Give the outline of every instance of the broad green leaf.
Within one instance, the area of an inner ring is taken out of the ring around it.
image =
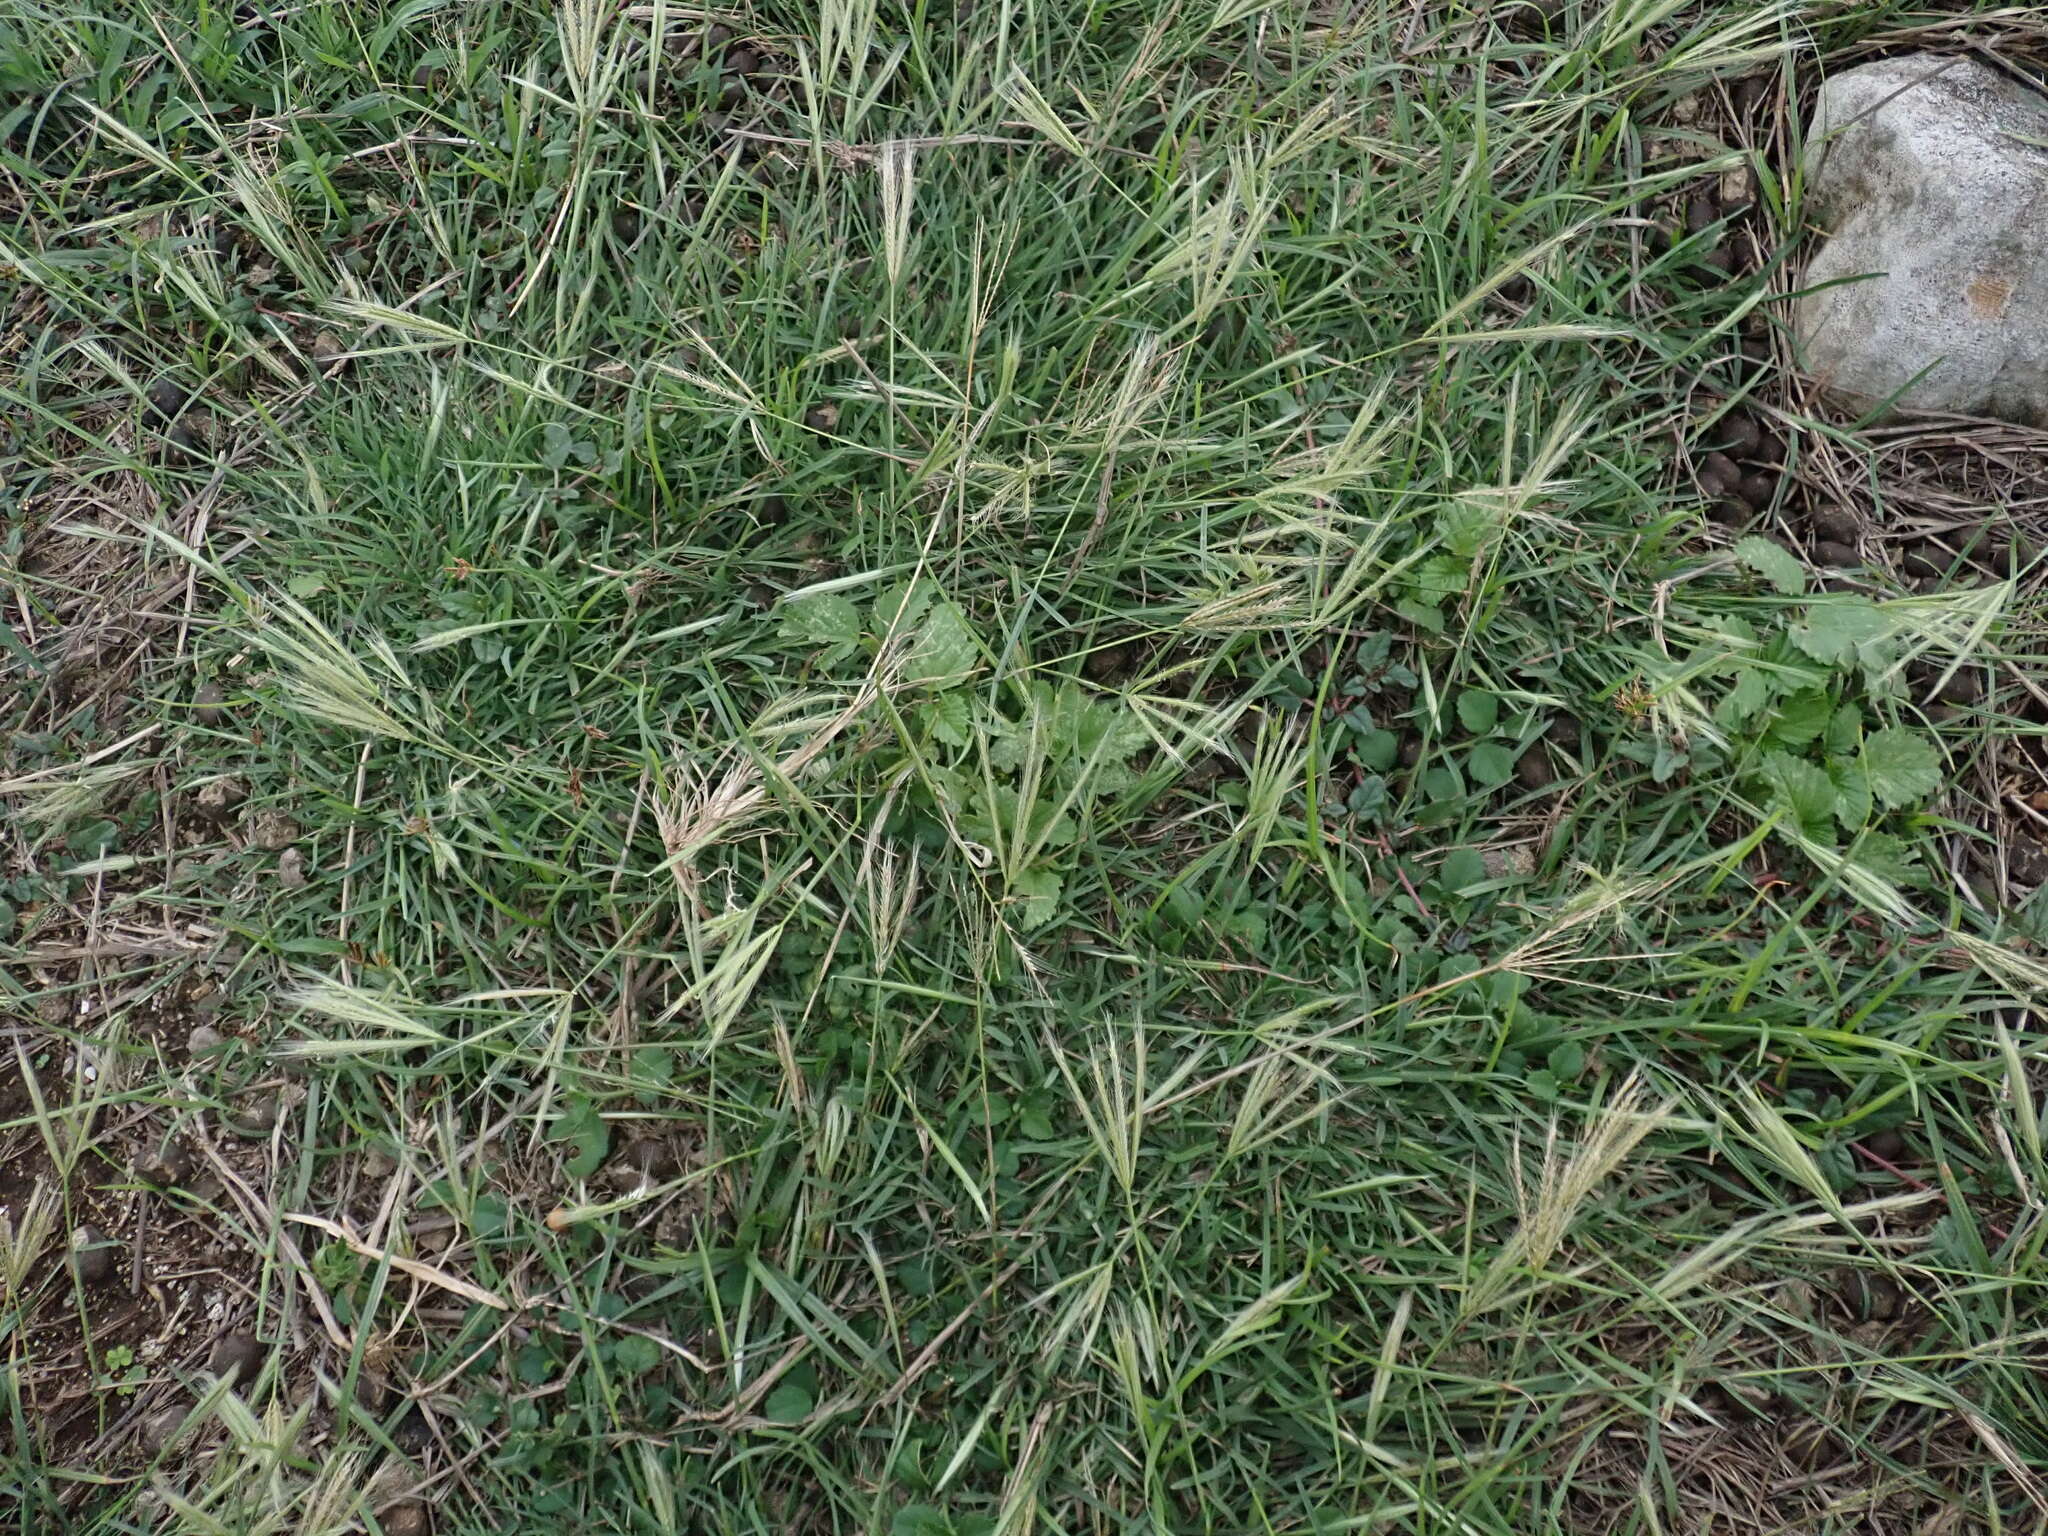
[[[1456,501],[1442,509],[1437,516],[1437,527],[1446,547],[1461,560],[1469,562],[1486,546],[1499,522],[1499,514],[1491,508]]]
[[[1836,791],[1836,814],[1846,831],[1859,831],[1869,823],[1872,811],[1872,797],[1868,776],[1860,760],[1830,762],[1828,772]]]
[[[1486,875],[1484,857],[1475,849],[1461,848],[1453,851],[1447,856],[1437,872],[1436,883],[1445,890],[1457,892],[1484,881]]]
[[[567,1171],[572,1178],[587,1178],[602,1164],[609,1145],[609,1131],[599,1112],[589,1102],[573,1102],[557,1120],[556,1135],[569,1143],[573,1150],[567,1165]]]
[[[1905,840],[1889,833],[1871,832],[1859,840],[1854,851],[1854,862],[1895,884],[1910,884],[1917,880],[1919,874],[1916,850]]]
[[[1411,579],[1417,595],[1425,602],[1433,605],[1448,597],[1464,593],[1469,585],[1470,567],[1467,561],[1438,555],[1424,560],[1416,567]]]
[[[1353,744],[1352,753],[1357,762],[1370,773],[1382,773],[1388,770],[1397,759],[1400,742],[1395,733],[1381,729],[1373,729],[1360,735]]]
[[[1731,552],[1739,562],[1760,574],[1778,591],[1787,595],[1798,595],[1804,592],[1806,572],[1798,558],[1777,544],[1760,536],[1750,536],[1738,541]]]
[[[1775,744],[1795,748],[1809,745],[1826,729],[1833,711],[1826,693],[1813,689],[1794,693],[1780,701],[1766,730],[1766,737]]]
[[[927,709],[927,717],[933,736],[955,747],[965,747],[969,741],[972,721],[972,704],[965,692],[953,691],[940,694],[933,699]]]
[[[1741,674],[1734,686],[1717,705],[1714,711],[1716,721],[1725,726],[1736,726],[1753,719],[1769,703],[1772,692],[1769,681],[1761,670],[1750,666]]]
[[[1881,644],[1889,632],[1890,622],[1874,602],[1857,596],[1839,596],[1815,600],[1808,609],[1805,622],[1790,631],[1790,637],[1803,653],[1815,660],[1831,666],[1841,666],[1864,660],[1867,647]]]
[[[477,1237],[489,1238],[503,1235],[510,1226],[510,1204],[502,1195],[487,1193],[478,1197],[471,1206],[470,1221],[472,1230]]]
[[[860,613],[852,602],[838,593],[823,593],[802,598],[786,605],[779,631],[781,637],[821,645],[843,644],[857,641],[861,633]]]
[[[886,589],[875,599],[871,609],[874,631],[879,635],[894,633],[904,635],[915,632],[921,619],[932,603],[932,584],[928,579],[920,578],[915,581],[897,584]]]
[[[1444,617],[1436,607],[1413,598],[1403,598],[1395,603],[1395,610],[1398,615],[1416,627],[1430,634],[1441,634],[1445,626]]]
[[[1041,927],[1057,916],[1062,888],[1062,878],[1056,871],[1041,866],[1021,872],[1013,882],[1013,891],[1025,898],[1021,907],[1022,925],[1027,931]]]
[[[1783,752],[1766,753],[1760,771],[1772,790],[1772,798],[1777,806],[1789,812],[1801,830],[1816,841],[1832,845],[1837,794],[1835,785],[1819,766]]]
[[[1475,735],[1483,735],[1493,730],[1499,716],[1499,701],[1497,696],[1485,690],[1467,689],[1460,693],[1457,703],[1458,716],[1465,729]]]
[[[1513,776],[1515,769],[1515,758],[1513,753],[1503,742],[1485,741],[1473,745],[1467,759],[1467,768],[1476,782],[1489,787],[1503,784]]]
[[[1852,701],[1839,706],[1830,718],[1825,734],[1824,750],[1832,758],[1847,758],[1855,753],[1862,739],[1862,714],[1859,706]]]
[[[629,1375],[642,1375],[659,1365],[662,1355],[661,1347],[648,1338],[637,1335],[625,1335],[614,1341],[610,1349],[612,1361],[619,1370]]]
[[[1942,757],[1936,746],[1921,734],[1904,728],[1887,728],[1867,737],[1859,760],[1867,776],[1874,798],[1889,809],[1898,809],[1931,796],[1942,783]]]
[[[943,685],[964,678],[979,661],[980,651],[973,632],[955,604],[945,599],[935,603],[925,618],[905,669],[906,681]]]

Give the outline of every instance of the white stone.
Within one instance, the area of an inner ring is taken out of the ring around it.
[[[1805,169],[1809,214],[1828,239],[1809,265],[1795,317],[1803,364],[1822,386],[1848,403],[1863,407],[1895,395],[1904,409],[1983,416],[2048,427],[2048,96],[1986,65],[1956,57],[1919,54],[1863,65],[1824,82],[1808,134]]]

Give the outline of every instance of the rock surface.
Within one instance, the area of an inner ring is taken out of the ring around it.
[[[1861,66],[1825,81],[1809,128],[1805,167],[1810,211],[1829,238],[1810,264],[1795,319],[1804,365],[1824,388],[1851,405],[1866,407],[1895,396],[1902,409],[1986,416],[2027,425],[2048,426],[2048,95],[1973,60],[1920,53]]]

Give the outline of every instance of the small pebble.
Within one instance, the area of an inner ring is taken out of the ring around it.
[[[1491,847],[1481,850],[1482,870],[1489,880],[1526,879],[1533,874],[1535,866],[1533,849],[1525,842],[1502,847]]]
[[[183,387],[175,380],[161,377],[150,389],[147,396],[150,409],[162,422],[169,423],[184,406],[188,397]]]
[[[188,1052],[196,1057],[222,1045],[224,1038],[218,1030],[209,1025],[201,1024],[191,1029],[188,1034],[186,1044]]]
[[[1936,696],[1944,703],[1967,706],[1978,702],[1984,691],[1983,678],[1973,669],[1966,667],[1957,670],[1941,684]]]
[[[192,712],[195,722],[204,725],[216,725],[223,719],[225,711],[222,707],[225,695],[221,685],[211,679],[201,684],[194,695]]]
[[[1757,184],[1754,170],[1747,166],[1740,166],[1721,173],[1718,191],[1721,204],[1732,214],[1746,212],[1756,201]]]
[[[621,1160],[628,1169],[648,1180],[660,1181],[673,1177],[680,1171],[680,1164],[672,1148],[666,1143],[654,1137],[638,1137],[628,1142],[621,1154]]]
[[[228,1115],[228,1124],[243,1135],[267,1135],[276,1125],[281,1110],[275,1091],[265,1091],[255,1095]]]
[[[189,1153],[176,1140],[168,1140],[152,1152],[146,1153],[135,1160],[133,1170],[138,1180],[160,1188],[172,1188],[182,1183],[191,1173],[192,1161]]]
[[[1760,445],[1761,433],[1754,419],[1739,410],[1725,417],[1712,429],[1717,446],[1732,458],[1739,459],[1750,457]]]
[[[1743,475],[1736,463],[1723,452],[1709,452],[1702,461],[1698,475],[1698,483],[1703,493],[1712,498],[1717,498],[1735,493],[1739,490]]]
[[[1813,510],[1809,520],[1814,531],[1820,538],[1846,544],[1853,544],[1861,537],[1862,527],[1860,519],[1849,509],[1836,503]]]
[[[1812,553],[1814,560],[1821,565],[1838,569],[1849,569],[1861,566],[1863,561],[1854,547],[1833,540],[1819,540],[1812,545]]]
[[[252,846],[262,851],[280,852],[297,842],[302,833],[293,818],[280,811],[270,810],[256,813],[249,822],[249,835]]]
[[[1496,13],[1505,33],[1520,40],[1545,36],[1561,17],[1564,9],[1564,0],[1511,0]]]
[[[217,819],[240,804],[247,796],[248,790],[245,781],[235,775],[224,775],[208,782],[199,789],[194,799],[195,808],[202,815],[212,819]]]
[[[1539,791],[1547,788],[1555,781],[1555,775],[1544,748],[1539,744],[1528,749],[1518,760],[1516,766],[1516,778],[1523,788],[1532,791]]]
[[[2021,883],[2032,886],[2048,882],[2048,851],[2024,833],[2015,833],[2006,847],[2007,868],[2010,875]]]
[[[380,1511],[377,1518],[386,1536],[427,1536],[431,1529],[431,1523],[428,1506],[419,1500],[406,1500]]]
[[[1809,1472],[1817,1471],[1832,1465],[1837,1455],[1834,1438],[1827,1424],[1817,1419],[1803,1418],[1783,1428],[1778,1438],[1785,1455],[1794,1465]]]
[[[187,1415],[187,1409],[181,1405],[173,1405],[152,1415],[143,1422],[138,1437],[138,1444],[145,1454],[154,1457],[161,1454],[174,1443]]]
[[[1917,579],[1928,580],[1938,580],[1947,574],[1949,563],[1946,559],[1939,559],[1924,549],[1906,549],[1901,558],[1901,565],[1906,574]]]
[[[1906,1139],[1902,1132],[1895,1127],[1877,1131],[1863,1139],[1863,1145],[1867,1151],[1889,1163],[1898,1164],[1906,1149]]]
[[[1888,1275],[1867,1276],[1864,1291],[1864,1315],[1874,1321],[1891,1321],[1901,1316],[1906,1309],[1906,1295],[1902,1287]]]
[[[417,1406],[406,1408],[390,1432],[392,1440],[402,1452],[417,1457],[433,1440],[431,1428],[425,1416]]]
[[[372,1182],[383,1182],[398,1170],[398,1162],[387,1149],[377,1146],[372,1146],[362,1154],[358,1167],[360,1175],[366,1180]]]
[[[119,1256],[119,1246],[97,1227],[87,1224],[76,1228],[72,1241],[74,1270],[81,1284],[92,1285],[106,1281],[114,1276]]]
[[[365,1366],[358,1373],[354,1387],[354,1397],[358,1406],[368,1414],[375,1417],[381,1417],[388,1392],[388,1381],[384,1375]]]
[[[259,1373],[267,1353],[265,1346],[250,1331],[236,1331],[220,1335],[209,1357],[209,1368],[217,1377],[233,1375],[246,1384]]]

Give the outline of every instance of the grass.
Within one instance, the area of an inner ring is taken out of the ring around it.
[[[1658,127],[1677,100],[1758,73],[1786,86],[1919,16],[1905,8],[1581,3],[1532,26],[1466,6],[775,6],[719,19],[769,61],[743,91],[704,60],[702,15],[666,4],[286,9],[0,3],[0,260],[9,347],[0,785],[11,814],[0,985],[21,1087],[0,1119],[13,1178],[48,1175],[0,1264],[12,1455],[0,1499],[18,1531],[403,1531],[422,1497],[438,1531],[2021,1531],[2042,1521],[2038,915],[1960,878],[1997,839],[1980,792],[2041,734],[2024,712],[2040,617],[2026,578],[1912,595],[1881,573],[1832,592],[1792,552],[1710,530],[1673,454],[1751,386],[1793,437],[1855,460],[1865,441],[1745,371],[1738,341],[1797,279],[1793,240],[1732,284],[1658,236],[1671,203],[1742,150]],[[108,1314],[58,1260],[89,1193],[212,1229],[228,1318],[273,1347],[257,1382],[212,1378],[208,1327],[176,1335],[119,1385],[100,1369]],[[213,1153],[213,1188],[134,1194],[135,1147],[172,1132]],[[1798,230],[1798,179],[1758,156],[1777,227]],[[1986,680],[1969,708],[1930,708],[1929,675]]]

